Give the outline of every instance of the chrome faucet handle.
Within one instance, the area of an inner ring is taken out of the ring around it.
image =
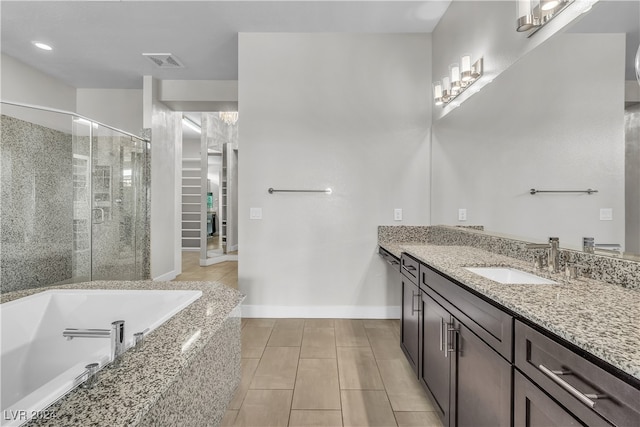
[[[550,247],[548,251],[548,266],[549,272],[554,273],[558,273],[560,270],[559,244],[559,237],[549,237],[549,245]]]
[[[121,354],[125,352],[125,342],[124,338],[125,334],[125,320],[119,320],[111,323],[111,353],[112,357],[111,364],[112,367],[116,368],[120,366],[120,358]]]
[[[79,376],[75,379],[79,379],[85,376],[87,378],[81,383],[80,387],[84,389],[92,389],[96,384],[98,379],[99,365],[98,363],[92,363],[85,366],[85,371]]]
[[[592,237],[583,237],[583,251],[586,253],[594,253],[595,243],[595,239]]]
[[[548,256],[547,251],[551,248],[550,244],[529,243],[525,245],[525,249],[530,250],[545,250],[545,254],[534,253],[534,261],[533,263],[534,269],[541,270],[546,267],[547,267],[548,263]]]
[[[590,268],[590,266],[583,264],[582,264],[575,262],[567,262],[565,266],[565,274],[568,279],[575,279],[579,277],[580,277],[579,271],[584,269],[585,270]]]
[[[138,333],[134,333],[134,343],[133,348],[130,350],[134,352],[139,352],[143,351],[144,345],[144,332],[136,332]]]
[[[547,263],[547,259],[545,254],[538,254],[534,256],[534,268],[538,270],[542,270],[546,265]]]

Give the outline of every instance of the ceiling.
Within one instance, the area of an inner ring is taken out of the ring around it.
[[[4,1],[0,3],[2,52],[76,88],[102,88],[141,89],[143,74],[161,79],[196,80],[238,80],[238,32],[313,32],[394,33],[432,32],[451,0],[407,1],[189,1]],[[173,53],[186,67],[179,69],[159,69],[150,60],[143,57],[141,53]],[[40,41],[52,45],[53,51],[44,51],[34,47],[31,41]]]

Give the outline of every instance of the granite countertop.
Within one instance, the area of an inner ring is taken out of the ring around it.
[[[245,297],[239,292],[217,282],[96,281],[13,292],[2,295],[1,302],[6,302],[39,292],[52,289],[201,290],[202,296],[145,337],[144,349],[140,352],[127,351],[121,357],[121,366],[115,369],[107,367],[100,372],[98,382],[92,390],[75,389],[46,410],[55,416],[54,426],[98,425],[128,426],[137,424],[166,390],[176,381],[194,358],[214,336],[216,332]],[[28,426],[52,425],[52,419],[31,420]]]
[[[566,280],[563,275],[554,275],[534,269],[529,263],[468,246],[443,246],[424,244],[391,244],[381,243],[382,247],[399,256],[400,252],[406,252],[419,260],[514,312],[630,375],[640,380],[640,291],[585,278]],[[462,267],[467,266],[509,266],[541,276],[553,279],[559,285],[510,285],[500,284],[470,272]]]

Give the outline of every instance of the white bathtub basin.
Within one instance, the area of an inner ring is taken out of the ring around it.
[[[134,333],[144,331],[151,332],[201,296],[202,291],[145,290],[50,290],[5,303],[0,305],[1,333],[1,402],[2,414],[0,426],[18,426],[34,416],[47,416],[40,412],[79,384],[80,380],[76,378],[83,373],[87,364],[97,362],[102,366],[110,361],[110,340],[97,338],[78,338],[68,341],[63,338],[62,333],[65,328],[91,329],[109,329],[112,321],[125,319],[125,333],[126,347],[132,346]]]
[[[528,273],[517,269],[504,267],[465,267],[466,270],[496,282],[504,284],[557,284],[557,282]]]

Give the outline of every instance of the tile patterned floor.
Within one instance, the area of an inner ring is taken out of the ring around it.
[[[242,372],[241,381],[221,426],[265,427],[270,426],[327,426],[442,427],[434,408],[416,378],[399,346],[399,320],[351,319],[242,319]],[[195,261],[183,255],[183,273],[175,280],[217,280],[237,289],[237,263],[229,262],[199,268],[196,254]]]

